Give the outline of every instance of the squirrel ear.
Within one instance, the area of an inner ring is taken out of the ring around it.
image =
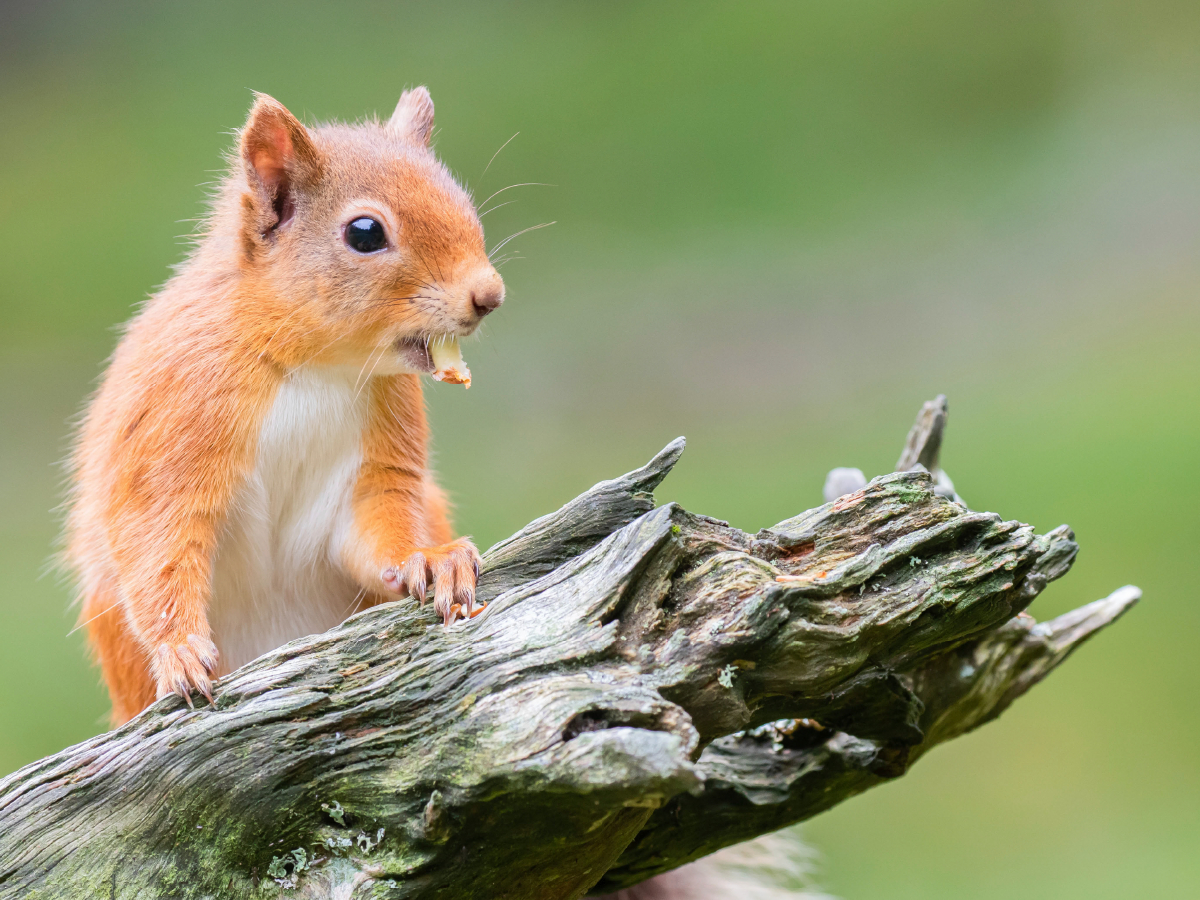
[[[433,129],[434,106],[427,87],[419,86],[403,93],[388,124],[389,127],[404,134],[416,143],[427,146]]]
[[[258,232],[263,235],[287,223],[295,211],[294,192],[296,185],[314,177],[320,169],[320,157],[305,127],[281,104],[270,96],[258,93],[240,139],[240,153],[250,185],[258,195]]]

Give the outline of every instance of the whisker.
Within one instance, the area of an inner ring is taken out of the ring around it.
[[[374,307],[380,304],[387,306],[419,299],[425,299],[432,300],[433,298],[420,294],[414,294],[405,296],[384,298],[380,301],[369,300],[363,301],[363,305],[367,307]]]
[[[109,607],[85,621],[79,623],[72,629],[65,636],[69,637],[81,628],[82,628],[121,605],[122,600],[118,600]]]
[[[490,251],[488,255],[490,261],[492,254],[496,253],[512,240],[526,233],[556,224],[556,221],[551,221],[526,228],[511,235],[506,238]]]
[[[355,599],[353,606],[350,611],[346,616],[346,618],[355,614],[359,608],[366,595],[366,588],[361,588]]]
[[[418,259],[428,272],[435,268],[430,266],[419,249],[415,244],[412,248]],[[425,287],[431,290],[436,290],[436,286],[423,282],[419,282]],[[443,282],[445,280],[439,269],[436,273],[439,280]]]
[[[517,132],[504,143],[493,155],[480,177],[482,179],[486,174],[492,163],[500,153],[514,138],[520,134]]]
[[[521,183],[510,185],[495,192],[478,205],[481,207],[484,206],[492,199],[499,194],[513,188],[524,186],[554,186],[556,185],[545,183],[529,183]]]
[[[364,363],[356,380],[354,402],[357,402],[363,387],[368,383],[371,376],[369,376],[359,384],[359,380],[362,379],[363,374],[366,370],[367,366],[375,356],[375,351],[368,355]],[[372,365],[371,370],[372,376],[387,348],[384,346],[379,349],[379,359]]]
[[[303,306],[297,307],[283,319],[278,327],[265,344],[259,355],[260,362],[264,357],[272,342],[283,328],[296,314],[300,312]]]
[[[318,359],[323,353],[342,339],[342,335],[337,335],[320,348],[321,349],[312,355],[312,359]]]
[[[482,212],[478,213],[478,218],[481,218],[489,213],[494,210],[518,201],[515,200],[508,201],[498,204],[490,209]]]

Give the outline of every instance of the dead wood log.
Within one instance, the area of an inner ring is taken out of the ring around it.
[[[675,441],[640,470],[598,486],[485,553],[478,594],[490,602],[484,614],[445,630],[431,611],[403,601],[366,610],[329,632],[289,643],[221,680],[214,705],[190,710],[177,698],[164,699],[127,724],[0,779],[0,897],[223,898],[270,896],[556,900],[621,889],[725,846],[798,822],[905,770],[929,748],[988,721],[1139,598],[1134,587],[1040,625],[1021,612],[1048,583],[1068,571],[1078,548],[1065,525],[1041,536],[1029,526],[965,508],[936,464],[946,411],[941,399],[919,419],[900,463],[904,468],[753,536],[671,504],[654,509],[652,491],[680,457],[684,441]]]

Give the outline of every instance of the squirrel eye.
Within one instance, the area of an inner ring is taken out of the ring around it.
[[[376,252],[387,247],[387,239],[383,226],[373,218],[361,217],[350,222],[345,228],[344,237],[347,246],[358,253],[367,254]]]

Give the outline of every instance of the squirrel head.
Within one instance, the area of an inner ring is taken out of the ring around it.
[[[482,319],[504,301],[504,283],[487,256],[482,227],[471,199],[429,148],[435,108],[426,87],[405,91],[389,121],[307,128],[277,100],[259,93],[240,137],[237,186],[240,191],[240,269],[257,286],[256,295],[273,297],[281,318],[293,323],[285,329],[329,359],[356,363],[377,357],[375,371],[432,371],[429,344],[472,334]]]

